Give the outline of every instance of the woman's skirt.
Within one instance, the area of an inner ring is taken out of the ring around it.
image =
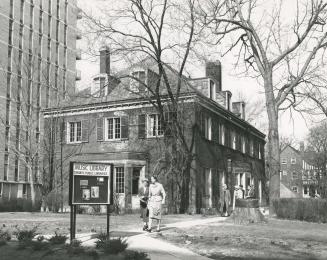
[[[149,213],[149,218],[160,220],[161,220],[162,205],[162,201],[161,200],[159,201],[149,201],[148,205]]]

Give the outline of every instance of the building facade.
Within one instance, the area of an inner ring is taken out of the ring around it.
[[[281,152],[281,170],[280,174],[281,186],[281,197],[297,197],[304,198],[315,197],[315,195],[319,193],[317,176],[318,172],[317,167],[309,163],[306,159],[306,155],[304,151],[304,145],[302,142],[300,145],[300,151],[289,145],[287,145]]]
[[[128,211],[138,210],[139,206],[138,191],[141,179],[153,175],[158,175],[167,192],[166,210],[174,211],[175,185],[174,180],[169,174],[164,156],[167,151],[165,140],[166,134],[162,126],[162,121],[152,103],[151,97],[138,81],[144,82],[149,86],[156,74],[155,68],[145,62],[131,67],[125,73],[137,77],[139,81],[123,77],[119,80],[110,80],[108,84],[99,84],[99,97],[83,101],[79,100],[76,105],[70,104],[63,108],[53,108],[44,110],[45,120],[61,120],[65,126],[63,154],[66,159],[63,172],[68,173],[69,161],[114,163],[114,199],[121,209]],[[227,184],[232,193],[235,185],[243,184],[244,189],[254,184],[257,196],[262,202],[264,198],[262,188],[265,182],[264,161],[264,155],[265,135],[245,121],[245,111],[243,102],[231,103],[231,93],[221,89],[221,64],[211,62],[206,64],[206,77],[194,79],[186,79],[187,83],[182,88],[179,101],[182,105],[182,112],[178,114],[183,124],[184,135],[187,142],[194,142],[193,149],[194,159],[192,163],[189,196],[189,211],[194,212],[219,208],[219,198],[222,192],[222,185]],[[102,52],[100,59],[105,60],[109,52]],[[169,120],[169,108],[167,113],[164,120]],[[67,193],[68,179],[64,186]],[[101,86],[105,86],[106,90],[101,91]],[[165,101],[165,92],[161,98]],[[99,71],[107,71],[102,67]],[[95,78],[99,82],[99,75]]]
[[[42,179],[40,175],[42,171],[40,149],[44,129],[41,110],[44,108],[57,107],[75,91],[75,82],[77,77],[76,66],[76,61],[80,56],[76,49],[76,39],[80,39],[80,34],[76,29],[76,23],[80,15],[74,0],[1,0],[0,5],[0,22],[1,26],[0,37],[0,70],[1,74],[0,89],[0,116],[1,120],[0,129],[1,133],[0,138],[1,147],[0,154],[0,196],[4,199],[29,198],[31,194],[30,184],[33,177],[37,190]]]

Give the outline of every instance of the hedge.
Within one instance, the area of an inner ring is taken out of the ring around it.
[[[36,201],[34,206],[32,206],[32,204],[31,200],[22,198],[17,198],[19,199],[9,199],[11,200],[5,199],[0,199],[0,212],[30,212],[39,211],[41,206],[41,202],[40,201]]]
[[[293,198],[281,198],[279,199],[273,200],[273,204],[274,210],[278,218],[287,219],[293,219],[312,222],[327,223],[327,199]]]

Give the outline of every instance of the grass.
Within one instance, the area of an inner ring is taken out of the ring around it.
[[[322,224],[284,220],[269,219],[268,223],[253,224],[245,225],[239,225],[223,222],[202,226],[197,226],[190,228],[168,230],[162,233],[162,239],[169,241],[179,246],[185,247],[197,253],[204,255],[213,259],[263,259],[270,260],[274,259],[279,260],[286,259],[290,260],[301,259],[327,259],[327,224]]]

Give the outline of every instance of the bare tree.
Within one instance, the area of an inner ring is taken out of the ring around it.
[[[261,82],[263,87],[269,124],[268,131],[268,172],[270,176],[270,201],[279,197],[280,178],[279,172],[280,166],[279,131],[278,127],[279,111],[287,109],[295,104],[295,92],[299,92],[306,82],[312,82],[316,71],[320,71],[324,63],[324,56],[327,43],[327,30],[325,25],[327,17],[327,2],[322,0],[300,1],[295,2],[293,12],[284,8],[286,1],[271,1],[241,0],[230,0],[222,1],[208,0],[201,7],[199,13],[202,17],[204,25],[210,28],[207,41],[212,46],[216,46],[224,40],[228,41],[227,36],[230,36],[231,43],[226,52],[236,52],[236,65],[244,64],[244,74],[254,76]]]
[[[146,1],[138,0],[120,1],[117,9],[105,10],[101,19],[85,13],[88,35],[99,42],[109,45],[112,56],[119,60],[123,60],[127,65],[142,64],[146,67],[149,61],[154,66],[150,81],[145,82],[130,74],[116,75],[123,82],[124,78],[137,81],[146,91],[141,93],[153,106],[159,115],[165,132],[166,156],[161,161],[167,161],[172,166],[165,169],[173,173],[166,176],[176,176],[177,190],[179,194],[179,212],[184,212],[188,209],[189,197],[190,172],[193,159],[194,136],[189,140],[185,131],[183,113],[184,105],[182,101],[183,93],[183,86],[188,86],[188,79],[184,77],[186,65],[189,59],[193,44],[198,40],[198,32],[196,32],[195,1],[191,0],[180,1],[166,0],[161,1],[155,0]],[[157,169],[162,169],[159,162]],[[191,130],[193,131],[195,126],[191,126]]]

